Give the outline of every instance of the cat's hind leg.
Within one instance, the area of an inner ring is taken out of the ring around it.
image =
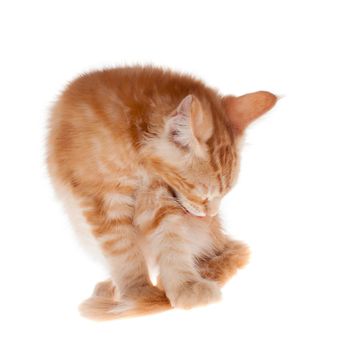
[[[165,293],[152,284],[149,276],[148,269],[143,253],[138,243],[137,230],[133,224],[134,206],[133,188],[117,186],[114,191],[104,192],[85,198],[81,203],[84,215],[91,228],[91,232],[99,246],[109,268],[111,276],[111,281],[102,282],[97,285],[92,296],[81,304],[80,309],[83,316],[97,320],[105,320],[152,313],[165,310],[171,307]]]
[[[123,189],[119,186],[115,191],[88,198],[84,202],[83,210],[87,221],[91,226],[93,236],[94,236],[109,267],[111,278],[117,287],[118,298],[122,299],[126,297],[136,297],[143,292],[144,287],[152,286],[149,278],[147,266],[143,255],[137,243],[137,237],[133,223],[133,200],[132,191],[128,188]],[[130,194],[126,193],[130,190]]]

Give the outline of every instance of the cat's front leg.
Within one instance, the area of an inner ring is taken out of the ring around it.
[[[165,187],[160,184],[158,185],[153,185],[152,191],[145,190],[144,195],[140,194],[136,205],[135,222],[138,226],[140,231],[146,238],[150,252],[153,255],[159,266],[159,279],[164,290],[173,307],[190,308],[218,301],[221,296],[219,287],[216,282],[207,280],[201,277],[198,271],[196,264],[195,257],[198,253],[198,248],[195,244],[193,239],[189,239],[190,235],[194,235],[192,228],[187,219],[187,215],[179,205],[172,198]]]

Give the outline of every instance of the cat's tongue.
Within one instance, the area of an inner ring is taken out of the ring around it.
[[[193,216],[197,218],[204,218],[206,215],[205,214],[200,212],[196,212],[190,211],[186,208],[186,213],[189,215]]]
[[[187,215],[191,215],[195,217],[202,218],[206,216],[207,215],[203,212],[195,209],[188,205],[186,205],[186,202],[183,202],[180,197],[176,194],[175,195],[177,201],[181,206]]]
[[[199,219],[204,218],[205,216],[205,215],[192,212],[187,209],[188,208],[183,207],[185,215],[195,217]]]

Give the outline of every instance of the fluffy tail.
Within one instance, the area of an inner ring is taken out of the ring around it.
[[[114,298],[114,287],[110,281],[98,283],[92,296],[81,304],[79,309],[82,316],[98,321],[102,321],[128,317],[140,316],[164,311],[172,308],[168,299],[163,291],[155,287],[147,288],[141,295],[136,298],[122,301],[116,301]]]

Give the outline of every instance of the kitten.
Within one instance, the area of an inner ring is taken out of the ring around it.
[[[125,67],[94,72],[81,76],[67,87],[53,108],[48,141],[48,166],[54,185],[64,201],[78,229],[85,238],[93,238],[108,265],[111,279],[97,285],[93,296],[81,305],[82,314],[93,319],[109,319],[161,311],[172,307],[189,308],[218,301],[220,297],[220,287],[241,267],[246,264],[249,252],[245,245],[231,239],[223,233],[217,214],[221,198],[233,187],[239,167],[239,146],[244,131],[250,123],[274,106],[277,97],[268,92],[257,92],[238,97],[220,95],[200,81],[189,76],[151,67]],[[151,283],[149,269],[158,268],[158,282],[156,286]]]

